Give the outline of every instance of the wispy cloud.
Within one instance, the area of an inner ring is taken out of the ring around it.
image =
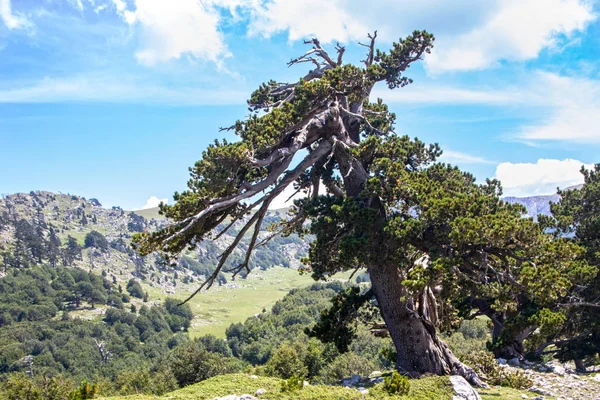
[[[71,102],[103,102],[178,105],[215,105],[244,104],[247,95],[247,91],[212,88],[178,88],[131,82],[120,82],[110,79],[73,78],[65,79],[47,79],[41,81],[29,83],[16,88],[0,89],[0,103],[48,103]]]
[[[547,101],[551,103],[551,107],[547,117],[535,123],[529,124],[523,127],[515,134],[515,138],[526,142],[547,141],[567,141],[585,143],[600,143],[600,81],[595,79],[576,77],[566,77],[548,73],[538,73],[539,89]]]
[[[485,158],[457,151],[448,150],[444,150],[442,155],[439,160],[446,163],[455,164],[496,164],[496,162]]]
[[[2,19],[7,28],[12,29],[18,29],[31,28],[32,26],[31,22],[24,16],[18,13],[13,13],[11,5],[11,0],[0,0],[0,19]]]

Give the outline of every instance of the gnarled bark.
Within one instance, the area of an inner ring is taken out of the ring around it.
[[[410,299],[405,299],[406,291],[401,282],[397,267],[383,264],[370,266],[369,271],[373,290],[383,317],[397,352],[396,367],[400,372],[413,377],[417,377],[427,373],[442,375],[453,374],[462,376],[473,385],[480,387],[487,387],[470,367],[464,365],[438,337],[434,325],[416,311]]]

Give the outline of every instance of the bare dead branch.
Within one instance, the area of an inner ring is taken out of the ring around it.
[[[581,306],[597,308],[600,308],[600,304],[596,303],[586,302],[572,302],[570,303],[561,303],[557,305],[560,307],[566,307]]]
[[[370,44],[357,43],[360,45],[368,48],[366,59],[361,61],[365,63],[365,65],[367,68],[371,66],[373,62],[374,58],[375,46],[375,41],[377,37],[377,31],[375,30],[373,35],[369,34],[367,35],[370,40]]]
[[[343,56],[346,49],[345,47],[340,45],[338,41],[335,48],[338,54],[337,62],[337,66],[342,66]]]
[[[330,57],[328,53],[321,45],[318,39],[314,38],[308,41],[306,40],[303,42],[306,44],[313,44],[313,50],[318,53],[318,55],[322,58],[334,69],[337,65]]]

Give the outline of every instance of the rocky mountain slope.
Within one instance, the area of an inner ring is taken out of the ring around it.
[[[53,263],[76,266],[111,276],[115,280],[124,282],[134,277],[153,287],[159,287],[167,294],[174,293],[176,287],[189,284],[194,286],[212,271],[220,253],[234,238],[226,233],[217,241],[206,240],[199,243],[194,251],[185,252],[175,268],[165,266],[159,256],[140,257],[130,246],[132,235],[137,232],[157,230],[167,222],[154,210],[143,210],[139,212],[126,211],[119,207],[104,208],[98,200],[84,198],[80,196],[39,191],[27,193],[20,193],[6,196],[0,199],[0,272],[11,266],[22,266],[26,264]],[[277,238],[257,250],[252,260],[253,268],[267,269],[276,266],[295,268],[300,265],[300,259],[307,254],[308,244],[296,236]],[[279,221],[283,216],[280,211],[272,211],[265,220],[264,229],[269,223]],[[243,256],[244,240],[240,248],[229,264],[234,265]],[[265,229],[263,235],[269,234]]]
[[[550,203],[557,203],[560,199],[560,195],[556,194],[543,195],[524,197],[519,197],[509,196],[504,198],[505,201],[512,204],[516,203],[522,205],[526,208],[528,216],[536,218],[539,214],[546,215],[550,215]],[[574,185],[576,186],[567,187],[565,190],[578,190],[583,185]]]

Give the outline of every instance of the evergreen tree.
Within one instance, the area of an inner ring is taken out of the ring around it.
[[[49,262],[51,266],[55,267],[61,255],[61,242],[54,228],[50,226],[49,234],[46,246],[46,251]]]
[[[596,164],[593,170],[586,170],[583,166],[581,171],[584,177],[584,185],[578,190],[558,190],[561,200],[557,203],[551,205],[552,218],[542,217],[541,222],[554,229],[557,237],[566,237],[582,246],[585,250],[584,257],[592,265],[600,270],[600,164]],[[565,323],[555,333],[551,339],[546,342],[540,347],[540,351],[551,345],[555,345],[559,348],[558,356],[563,360],[579,360],[595,356],[600,352],[600,274],[596,274],[594,278],[587,285],[579,285],[565,297],[559,306],[563,307]],[[583,363],[579,362],[578,369],[584,369]]]
[[[67,240],[66,247],[63,253],[63,263],[66,267],[72,265],[75,260],[82,260],[82,248],[79,244],[76,239],[69,235]]]
[[[87,248],[93,247],[99,250],[104,251],[108,250],[109,244],[106,238],[99,232],[94,230],[86,234],[84,241],[84,247]]]
[[[386,52],[375,49],[376,34],[370,35],[363,67],[343,63],[344,47],[337,46],[337,57],[333,57],[313,38],[311,50],[288,65],[311,61],[316,67],[296,83],[282,84],[272,80],[260,86],[248,100],[251,116],[228,127],[242,139],[235,142],[215,141],[191,169],[187,191],[174,194],[175,205],[161,205],[160,212],[174,222],[156,233],[141,232],[133,237],[142,256],[159,250],[167,261],[198,241],[211,236],[216,227],[218,237],[239,220],[243,224],[221,256],[215,269],[198,290],[215,284],[224,265],[244,237],[251,238],[233,274],[249,272],[250,260],[269,206],[290,184],[307,196],[295,202],[290,219],[281,225],[281,233],[314,234],[306,264],[315,279],[322,279],[341,271],[366,268],[376,302],[396,349],[396,367],[407,374],[460,374],[475,385],[484,385],[471,368],[460,362],[438,336],[438,329],[459,323],[457,304],[470,294],[492,299],[494,305],[507,311],[521,295],[550,302],[571,285],[571,279],[556,280],[565,265],[585,269],[585,265],[576,264],[575,254],[553,245],[534,220],[522,218],[524,208],[500,201],[501,187],[494,179],[478,185],[472,175],[436,161],[441,154],[440,147],[393,133],[396,116],[381,99],[370,101],[371,90],[379,82],[391,89],[401,88],[413,82],[403,72],[431,50],[434,37],[425,31],[416,31]],[[353,296],[359,300],[369,296]]]

